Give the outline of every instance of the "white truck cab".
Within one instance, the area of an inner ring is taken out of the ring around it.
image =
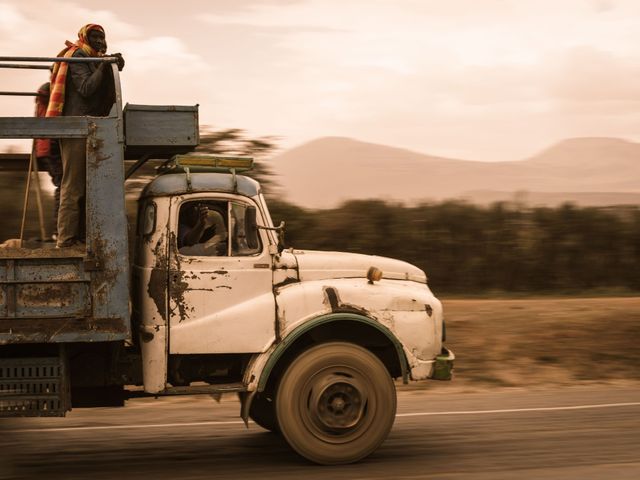
[[[285,249],[273,224],[258,182],[236,173],[251,166],[251,159],[183,155],[145,188],[140,198],[137,247],[133,268],[134,309],[133,324],[139,333],[144,388],[147,393],[161,394],[192,387],[199,380],[241,392],[244,420],[249,416],[268,429],[280,430],[298,453],[320,463],[349,463],[367,455],[385,439],[395,417],[395,389],[392,378],[407,380],[450,379],[454,355],[443,347],[444,327],[441,302],[430,291],[425,273],[407,262],[381,257],[356,254]],[[192,232],[201,216],[199,241],[194,243]]]

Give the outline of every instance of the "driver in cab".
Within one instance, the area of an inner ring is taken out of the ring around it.
[[[184,255],[197,256],[217,256],[226,254],[227,240],[227,230],[224,219],[220,212],[214,209],[210,209],[207,205],[200,203],[190,203],[181,207],[179,222],[178,237],[178,248],[180,253]]]

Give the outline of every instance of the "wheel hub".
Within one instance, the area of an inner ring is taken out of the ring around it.
[[[363,391],[352,378],[341,377],[333,375],[321,382],[320,388],[315,389],[316,394],[311,397],[311,407],[316,406],[317,418],[319,424],[324,430],[341,431],[352,428],[357,425],[363,415],[366,403],[366,398]]]

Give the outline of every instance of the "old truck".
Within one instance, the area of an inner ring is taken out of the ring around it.
[[[241,174],[252,166],[249,158],[192,154],[198,143],[198,106],[122,106],[118,68],[112,63],[117,98],[108,117],[0,118],[0,138],[86,138],[86,244],[71,248],[0,248],[0,416],[62,416],[74,406],[123,406],[129,397],[236,393],[240,398],[240,416],[270,430],[280,432],[297,453],[320,464],[350,463],[364,458],[381,445],[393,425],[396,409],[395,378],[406,382],[430,379],[450,379],[454,355],[444,347],[445,331],[441,302],[430,291],[425,273],[406,262],[375,256],[285,248],[282,237],[283,225],[274,226],[258,182]],[[167,160],[139,196],[136,231],[129,231],[125,210],[125,178],[150,158]],[[44,68],[60,58],[1,58],[5,66]],[[186,240],[194,228],[193,215],[200,215],[213,235],[195,242]],[[129,259],[128,236],[135,236],[133,259]],[[108,57],[100,59],[70,59],[66,61],[115,61]],[[136,160],[125,173],[125,161]]]

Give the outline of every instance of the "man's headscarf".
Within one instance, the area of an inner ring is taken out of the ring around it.
[[[68,71],[68,62],[55,62],[51,76],[51,92],[48,107],[46,113],[46,117],[54,117],[62,115],[64,105],[66,80]],[[83,50],[89,57],[97,57],[102,56],[105,52],[99,52],[92,48],[88,40],[88,35],[91,30],[100,30],[104,35],[104,30],[102,26],[95,24],[87,24],[79,30],[77,43],[73,43],[69,41],[65,41],[66,47],[56,57],[70,58],[79,49]]]

